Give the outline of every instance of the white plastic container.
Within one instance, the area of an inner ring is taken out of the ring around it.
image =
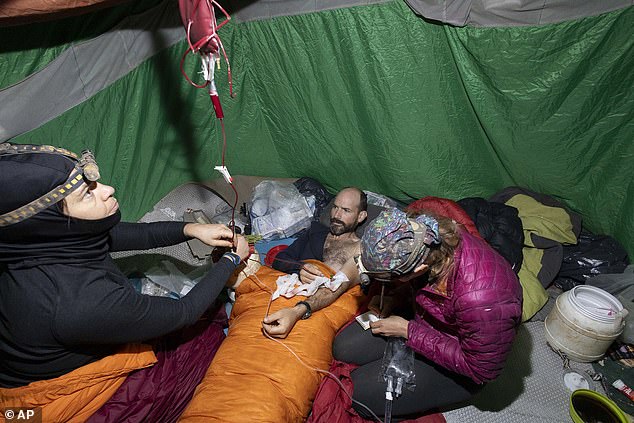
[[[558,296],[555,305],[545,320],[545,333],[547,342],[552,348],[561,352],[574,361],[581,362],[591,362],[601,359],[610,345],[622,332],[625,325],[625,317],[628,312],[616,298],[604,290],[592,286],[580,285]]]
[[[628,312],[627,316],[625,320],[625,327],[621,335],[620,340],[625,343],[634,344],[634,302],[630,299],[626,298],[621,295],[620,294],[617,298]]]

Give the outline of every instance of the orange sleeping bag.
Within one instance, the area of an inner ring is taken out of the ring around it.
[[[41,422],[84,422],[104,404],[123,383],[130,372],[154,365],[157,360],[151,346],[143,344],[127,344],[121,351],[79,368],[57,378],[33,382],[26,386],[15,388],[0,388],[0,409],[19,407],[33,409],[41,413]]]
[[[264,266],[256,274],[245,279],[236,290],[236,299],[231,316],[228,335],[221,345],[187,409],[181,417],[180,422],[303,422],[307,417],[319,383],[324,375],[305,366],[287,349],[279,343],[264,336],[261,326],[272,294],[276,288],[276,279],[285,274]],[[309,319],[299,320],[287,338],[279,340],[297,354],[306,365],[318,369],[327,370],[332,360],[332,342],[337,331],[348,321],[354,317],[364,297],[357,285],[346,292],[330,306],[313,313]],[[291,307],[306,297],[297,296],[289,299],[280,297],[271,303],[269,314],[285,307]]]

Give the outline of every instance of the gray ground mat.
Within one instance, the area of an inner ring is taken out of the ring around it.
[[[545,337],[544,321],[531,321],[521,325],[503,373],[495,380],[487,385],[467,406],[447,411],[443,413],[448,423],[468,422],[487,423],[571,423],[569,412],[569,399],[571,393],[564,384],[563,379],[565,371],[562,358],[547,345]],[[593,373],[591,364],[570,362],[571,369],[589,378],[586,371]],[[594,382],[597,392],[605,393],[599,382]]]

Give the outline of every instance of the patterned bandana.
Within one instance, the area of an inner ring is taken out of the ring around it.
[[[438,222],[430,216],[422,215],[414,219],[408,219],[407,215],[402,211],[394,208],[383,211],[379,216],[372,221],[366,229],[361,241],[361,259],[364,267],[370,272],[391,272],[400,268],[407,263],[410,255],[418,249],[420,253],[422,239],[426,245],[439,243]],[[424,235],[420,240],[416,241],[414,226],[421,225]]]
[[[433,244],[435,245],[440,244],[441,240],[439,234],[438,221],[434,218],[430,216],[422,214],[416,217],[415,221],[421,225],[425,225],[427,229],[425,239],[425,244],[429,245]]]

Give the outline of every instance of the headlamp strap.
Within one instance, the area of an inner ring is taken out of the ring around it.
[[[46,194],[27,204],[13,211],[0,215],[0,227],[6,226],[20,222],[34,215],[67,197],[71,193],[83,182],[83,170],[77,166],[71,173],[68,179],[62,184],[58,186]]]
[[[63,148],[60,148],[48,145],[15,144],[5,142],[0,144],[0,155],[5,154],[13,154],[36,153],[44,153],[53,154],[55,153],[63,155],[73,159],[76,161],[80,160],[76,154]]]
[[[367,271],[364,266],[361,260],[361,255],[357,255],[353,257],[353,258],[357,267],[359,271],[359,273],[367,273]]]
[[[51,190],[46,194],[19,208],[4,214],[0,216],[0,227],[6,226],[17,223],[29,218],[65,198],[77,188],[83,181],[84,177],[89,181],[93,182],[99,179],[100,175],[94,156],[90,150],[84,150],[80,158],[74,153],[65,149],[47,145],[14,144],[4,142],[6,143],[0,143],[0,155],[27,154],[37,153],[58,154],[65,156],[76,162],[75,167],[65,182]]]

